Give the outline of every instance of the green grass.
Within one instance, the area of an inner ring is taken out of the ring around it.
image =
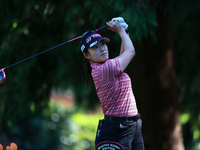
[[[86,139],[90,141],[94,141],[95,137],[96,131],[98,124],[99,119],[102,119],[103,118],[103,114],[95,113],[97,114],[87,114],[81,113],[77,113],[73,115],[72,116],[72,120],[76,125],[80,126],[81,129],[79,130],[81,131],[76,134],[78,135],[80,139]]]

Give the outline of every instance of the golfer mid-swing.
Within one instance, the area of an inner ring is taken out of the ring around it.
[[[97,95],[99,99],[105,116],[104,119],[99,121],[98,129],[97,130],[95,144],[97,150],[101,150],[106,149],[111,150],[144,150],[143,140],[141,131],[142,123],[136,104],[135,98],[132,90],[131,79],[124,71],[133,58],[135,54],[135,50],[132,42],[129,36],[126,32],[127,26],[128,26],[121,17],[117,17],[119,18],[114,18],[110,21],[106,23],[109,30],[118,33],[122,40],[120,54],[119,56],[113,59],[109,59],[108,47],[105,42],[111,41],[107,38],[103,37],[98,33],[94,31],[89,31],[84,34],[80,42],[81,50],[84,56],[87,68],[86,69],[87,75],[91,74],[95,85]]]

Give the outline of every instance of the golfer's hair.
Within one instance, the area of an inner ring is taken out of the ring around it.
[[[91,72],[92,68],[91,69],[90,63],[88,59],[85,58],[83,59],[86,76],[86,78],[85,85],[88,86],[89,86],[89,77],[91,76]]]

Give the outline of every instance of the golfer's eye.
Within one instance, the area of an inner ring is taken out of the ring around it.
[[[97,45],[96,44],[95,49],[98,49],[100,47]]]
[[[103,41],[100,43],[103,45],[105,45],[105,42]]]

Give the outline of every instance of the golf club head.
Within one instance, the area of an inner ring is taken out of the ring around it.
[[[1,88],[4,84],[6,80],[6,75],[4,71],[4,68],[3,68],[1,69],[0,70],[0,86]]]

